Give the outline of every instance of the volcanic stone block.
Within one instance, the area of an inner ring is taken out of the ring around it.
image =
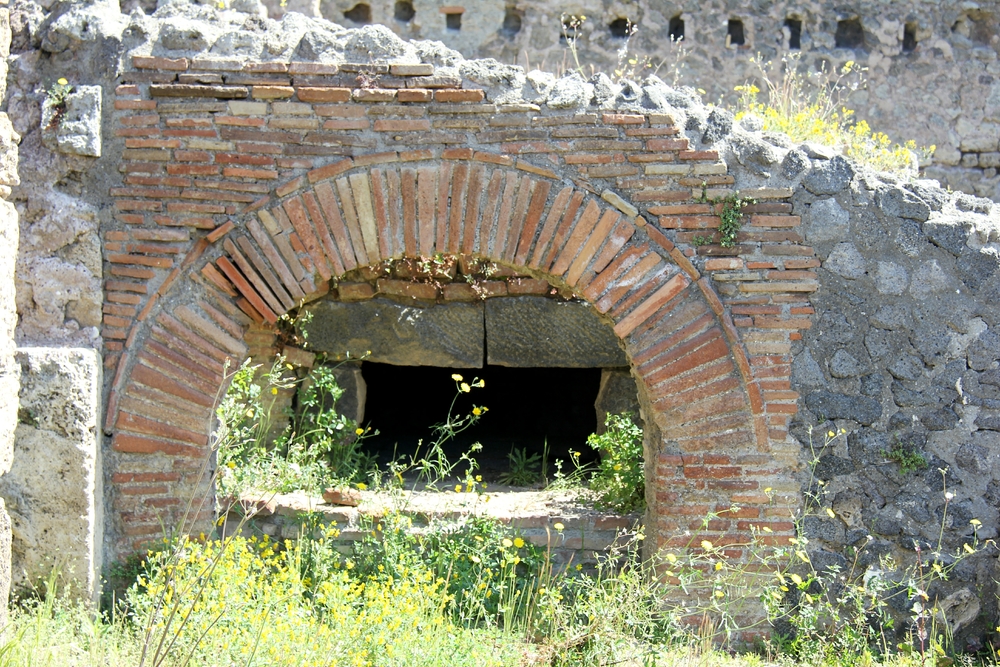
[[[628,368],[616,369],[607,369],[602,369],[600,386],[595,403],[595,407],[597,414],[597,433],[605,433],[605,421],[608,414],[616,414],[631,413],[638,422],[640,406],[637,393],[637,385]]]
[[[482,303],[450,303],[427,308],[406,306],[384,299],[374,299],[366,302],[348,303],[321,301],[307,308],[313,317],[309,330],[309,339],[313,350],[325,352],[334,357],[350,354],[352,358],[359,358],[370,350],[369,361],[398,365],[451,367],[456,368],[482,368],[485,338]]]
[[[103,480],[98,427],[100,412],[101,362],[96,350],[77,348],[20,348],[16,354],[21,365],[21,381],[19,422],[16,429],[13,465],[9,473],[0,478],[0,492],[13,525],[12,570],[14,587],[36,584],[51,575],[54,568],[59,568],[61,579],[72,595],[96,600],[100,592],[103,531]],[[0,542],[4,518],[0,512]]]
[[[628,366],[628,362],[611,327],[601,321],[587,305],[581,302],[563,302],[541,297],[523,296],[486,301],[486,327],[488,363],[511,367],[534,367],[600,368]]]

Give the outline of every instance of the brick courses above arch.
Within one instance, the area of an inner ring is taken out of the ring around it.
[[[675,530],[698,529],[706,512],[724,512],[705,534],[717,544],[743,542],[751,523],[772,528],[776,540],[791,534],[789,512],[797,503],[796,457],[787,453],[785,429],[797,397],[788,385],[789,342],[809,321],[805,294],[816,286],[804,269],[813,254],[792,229],[799,223],[780,191],[764,191],[737,248],[674,246],[698,235],[713,236],[719,208],[699,200],[704,183],[710,194],[734,182],[714,151],[690,151],[669,117],[634,114],[552,115],[529,105],[482,104],[482,91],[447,88],[351,89],[324,84],[324,65],[267,63],[243,66],[239,85],[214,85],[177,77],[192,65],[182,59],[136,58],[137,72],[118,90],[116,129],[125,139],[122,187],[112,189],[117,217],[103,233],[107,270],[104,338],[110,379],[105,424],[113,501],[112,542],[119,553],[137,548],[187,512],[193,525],[207,525],[212,508],[189,511],[188,499],[207,497],[213,406],[230,370],[247,356],[247,330],[259,331],[302,302],[321,297],[343,273],[390,258],[428,256],[438,252],[479,256],[571,289],[613,326],[630,360],[655,438],[648,438],[649,533],[658,547],[675,543]],[[744,268],[770,272],[724,304],[703,272]],[[434,78],[422,69],[393,72],[404,81]],[[701,253],[725,256],[702,261],[700,271],[690,259]],[[766,260],[768,254],[798,259],[780,266]],[[309,72],[308,85],[299,85],[289,71]],[[223,102],[217,98],[245,95],[256,101]],[[737,516],[725,515],[734,504],[742,507]]]

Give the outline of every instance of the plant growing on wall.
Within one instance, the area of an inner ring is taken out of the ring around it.
[[[66,78],[59,78],[52,86],[47,93],[46,98],[46,104],[51,110],[52,114],[46,129],[51,130],[59,126],[62,118],[65,114],[67,107],[67,100],[73,89]]]
[[[642,444],[643,432],[629,414],[608,414],[605,423],[605,433],[589,435],[588,445],[600,453],[600,462],[590,481],[590,488],[597,492],[599,504],[622,513],[628,513],[645,509],[645,481]]]
[[[757,200],[751,197],[741,197],[738,191],[720,198],[708,198],[707,193],[707,185],[703,183],[701,196],[698,201],[711,204],[718,213],[720,220],[718,231],[720,238],[719,243],[722,247],[730,248],[735,246],[738,233],[742,227],[743,215],[743,207],[756,204]],[[694,241],[695,245],[703,245],[705,237],[695,237]]]

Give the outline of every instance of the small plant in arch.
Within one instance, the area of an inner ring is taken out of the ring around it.
[[[713,209],[718,211],[720,222],[718,230],[720,237],[719,244],[725,248],[731,248],[735,246],[738,234],[742,226],[743,216],[743,209],[748,206],[756,204],[757,200],[751,197],[741,197],[738,190],[722,198],[709,198],[707,194],[707,183],[702,183],[702,193],[698,201],[712,205]]]
[[[597,492],[599,504],[622,513],[631,513],[645,508],[645,482],[643,458],[643,431],[633,420],[632,414],[618,414],[609,414],[605,421],[605,433],[588,435],[588,445],[600,453],[600,463],[590,482],[591,489]]]

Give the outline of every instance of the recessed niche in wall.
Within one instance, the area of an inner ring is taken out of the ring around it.
[[[790,17],[785,20],[784,25],[788,32],[788,48],[792,50],[797,50],[801,49],[801,43],[802,21],[799,19]]]
[[[350,9],[344,12],[344,17],[355,23],[367,25],[372,23],[372,17],[370,5],[363,3],[359,3]]]
[[[855,17],[838,21],[835,36],[835,46],[838,48],[856,49],[864,47],[864,34],[860,18]]]
[[[446,420],[450,406],[453,419],[466,415],[477,405],[488,408],[477,423],[443,447],[450,461],[455,461],[475,443],[481,443],[483,449],[473,455],[486,481],[494,481],[510,468],[508,456],[513,448],[525,449],[528,456],[548,450],[548,475],[554,473],[554,459],[563,459],[565,472],[572,469],[569,463],[570,450],[579,451],[583,462],[595,460],[597,454],[586,445],[586,437],[597,429],[595,404],[601,380],[601,369],[487,367],[464,369],[423,366],[395,366],[363,361],[361,370],[367,389],[365,416],[366,424],[380,433],[368,439],[366,446],[383,464],[395,456],[423,455],[435,435],[431,427]],[[486,384],[465,394],[457,391],[453,374],[461,375],[466,383],[480,377]],[[417,447],[420,440],[424,442],[419,453]]]
[[[685,23],[680,14],[678,14],[671,18],[668,25],[669,36],[672,41],[676,42],[682,40],[685,34]]]
[[[610,23],[608,27],[610,33],[613,38],[623,39],[631,36],[633,25],[629,19],[619,17]]]
[[[917,44],[916,34],[917,26],[914,22],[905,23],[902,44],[902,52],[907,53],[913,52],[916,48]]]
[[[744,25],[741,19],[729,19],[727,26],[727,46],[741,46],[745,44],[745,38]]]
[[[522,24],[522,17],[520,13],[512,8],[507,8],[501,30],[502,34],[508,37],[512,37],[521,31]]]
[[[397,0],[394,7],[394,16],[395,20],[406,23],[411,21],[415,15],[415,10],[413,4],[407,0]]]
[[[447,6],[441,7],[440,11],[445,15],[446,28],[451,31],[460,31],[462,24],[462,15],[465,11],[464,7],[456,6]]]

